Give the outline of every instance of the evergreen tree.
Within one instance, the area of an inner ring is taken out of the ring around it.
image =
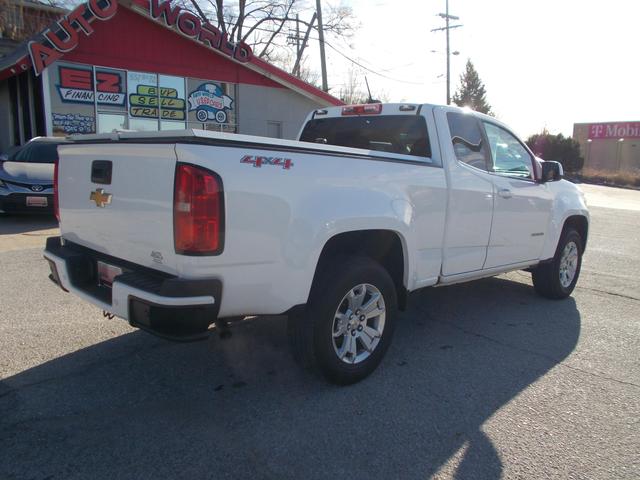
[[[542,133],[533,135],[525,141],[537,157],[547,160],[559,161],[566,172],[579,172],[582,168],[584,163],[584,159],[581,155],[579,143],[570,137],[565,137],[561,134],[555,135],[551,134],[545,129]]]
[[[470,59],[468,59],[464,73],[460,77],[460,85],[453,97],[453,102],[459,106],[467,106],[476,111],[490,115],[493,115],[491,108],[486,99],[486,91],[485,87],[473,65]]]

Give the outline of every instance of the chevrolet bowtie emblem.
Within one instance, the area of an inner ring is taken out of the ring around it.
[[[112,194],[105,192],[103,188],[99,188],[91,192],[90,196],[90,200],[95,202],[97,207],[103,208],[107,205],[111,204]]]

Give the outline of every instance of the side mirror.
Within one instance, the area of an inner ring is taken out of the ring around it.
[[[540,183],[544,183],[552,181],[558,181],[562,179],[564,174],[562,165],[558,162],[554,161],[544,161],[542,163],[541,176]]]

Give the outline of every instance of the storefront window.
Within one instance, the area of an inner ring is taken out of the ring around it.
[[[98,133],[109,133],[115,130],[122,130],[126,129],[126,123],[127,121],[126,114],[108,113],[98,113]]]
[[[153,131],[158,130],[158,123],[159,113],[158,104],[157,75],[148,73],[138,72],[128,72],[127,77],[127,82],[129,106],[129,128],[134,130],[149,131]]]
[[[188,124],[189,128],[203,128],[209,130],[233,132],[237,132],[237,119],[235,107],[235,85],[221,82],[189,78],[187,82]]]
[[[93,78],[93,68],[89,66],[57,62],[48,69],[49,81],[49,94],[51,114],[52,135],[57,136],[64,136],[69,134],[88,133],[95,133],[95,94]]]
[[[175,130],[194,128],[233,133],[238,131],[235,101],[237,93],[236,84],[144,72],[129,71],[62,62],[57,62],[48,68],[52,134],[61,136],[77,133],[105,133],[126,129],[142,131]]]
[[[95,74],[96,98],[96,106],[98,111],[97,126],[98,133],[107,133],[117,130],[122,130],[127,128],[127,123],[126,112],[127,108],[126,93],[126,72],[121,70],[117,70],[95,67]]]
[[[133,118],[129,118],[129,129],[137,131],[158,131],[158,121],[153,119]]]
[[[159,75],[160,98],[161,130],[168,130],[185,129],[186,108],[185,99],[185,78],[165,75]]]

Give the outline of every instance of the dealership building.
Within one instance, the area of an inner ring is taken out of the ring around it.
[[[165,0],[90,0],[63,16],[31,40],[19,45],[0,59],[0,153],[37,135],[60,136],[77,133],[112,132],[115,128],[148,131],[194,128],[281,138],[295,138],[307,114],[314,109],[343,104],[338,99],[310,85],[255,56],[247,44],[231,42],[223,32]]]
[[[585,160],[583,168],[612,171],[619,171],[640,172],[640,122],[609,122],[605,123],[580,123],[574,124],[573,137],[580,145],[581,153]]]

